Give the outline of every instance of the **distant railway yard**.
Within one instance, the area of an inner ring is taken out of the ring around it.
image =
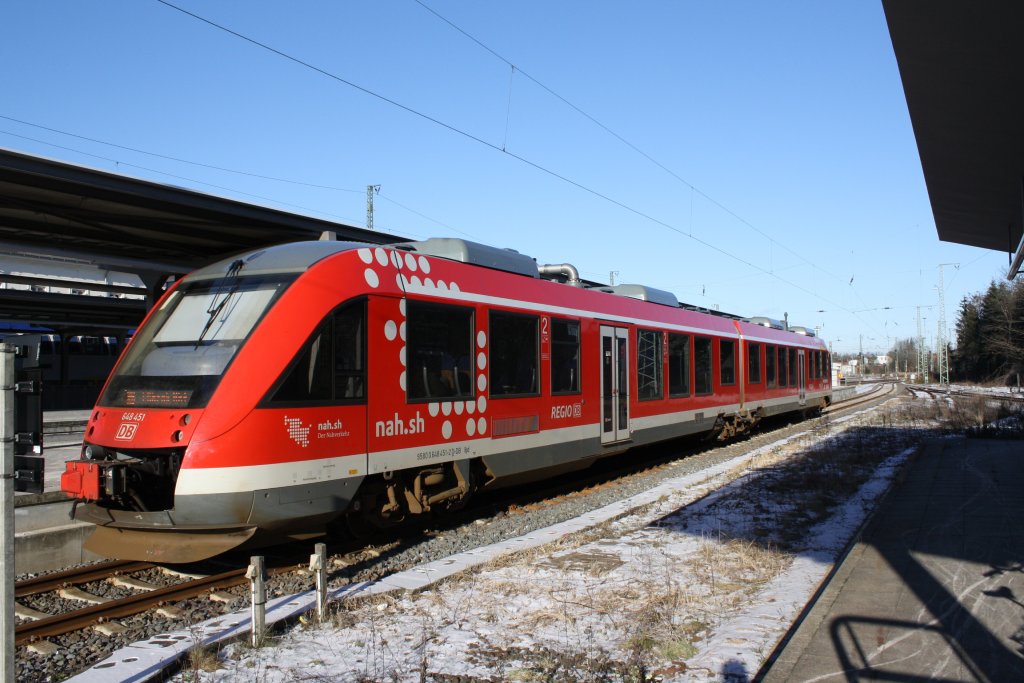
[[[692,439],[654,445],[600,463],[588,471],[486,497],[462,512],[362,542],[327,538],[330,599],[326,623],[317,624],[309,593],[314,581],[305,561],[315,541],[266,549],[269,596],[291,606],[277,623],[272,609],[262,647],[252,649],[237,636],[248,631],[248,557],[229,555],[193,565],[167,567],[146,563],[98,563],[41,576],[23,576],[18,583],[18,681],[55,681],[80,674],[83,680],[123,680],[138,675],[138,642],[162,643],[164,663],[145,665],[175,671],[180,680],[525,681],[597,681],[684,680],[693,675],[754,676],[776,649],[891,482],[931,439],[956,437],[986,427],[985,436],[1020,430],[1020,403],[1014,395],[879,383],[851,390],[820,417],[769,422],[747,439],[715,446]]]

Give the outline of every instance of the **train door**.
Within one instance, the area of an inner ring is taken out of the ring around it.
[[[629,396],[628,329],[601,325],[601,444],[613,443],[629,439]]]
[[[805,350],[798,350],[798,357],[797,361],[798,371],[799,403],[801,405],[805,405],[806,401],[806,373]]]

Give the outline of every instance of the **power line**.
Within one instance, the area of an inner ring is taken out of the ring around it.
[[[0,114],[0,119],[2,119],[78,139],[167,160],[240,175],[279,182],[314,188],[345,192],[360,193],[361,191],[351,189],[299,181],[238,170],[190,160],[123,145],[62,130],[26,121]]]
[[[359,194],[359,190],[295,180],[250,172],[163,154],[139,148],[132,147],[31,122],[0,114],[1,119],[82,140],[171,161],[239,175],[312,188]],[[107,157],[0,129],[0,133],[107,161],[114,164],[132,167],[249,196],[330,216],[352,222],[352,219],[319,210],[301,206],[231,188],[221,186]],[[404,210],[441,226],[453,232],[472,237],[471,235],[398,202],[382,193],[378,193],[382,198]]]
[[[821,300],[842,310],[850,311],[841,305],[824,297],[819,293],[785,279],[761,267],[711,243],[687,233],[670,224],[598,191],[529,159],[508,151],[493,143],[415,109],[264,43],[178,6],[166,0],[156,0],[157,2],[208,25],[347,86],[470,140],[513,158],[520,162],[649,221],[690,239],[718,253],[777,280],[782,283]],[[861,319],[864,324],[871,325]]]
[[[309,212],[316,213],[356,224],[357,222],[350,218],[315,209],[236,189],[144,166],[54,143],[0,129],[0,133],[21,139],[94,158],[119,166],[126,166],[206,186],[233,193],[250,197]]]
[[[837,280],[839,277],[823,269],[815,262],[809,260],[763,231],[682,177],[662,163],[571,101],[545,84],[438,12],[421,0],[414,0],[418,5],[511,68],[513,73],[518,72],[542,89],[659,168],[718,208],[772,243],[777,245],[802,261]],[[506,138],[508,125],[506,114]]]

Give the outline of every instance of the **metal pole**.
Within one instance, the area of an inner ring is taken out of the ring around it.
[[[315,553],[310,556],[310,570],[315,572],[316,578],[317,606],[317,612],[318,620],[322,623],[326,617],[327,597],[326,554],[326,545],[318,542],[315,546]]]
[[[14,584],[15,568],[14,545],[15,538],[14,519],[14,404],[14,386],[15,376],[14,359],[15,347],[0,343],[0,446],[2,450],[2,485],[0,489],[0,509],[3,515],[3,527],[0,551],[4,564],[4,579],[2,612],[0,616],[0,630],[4,639],[1,673],[4,683],[15,683],[15,621]]]
[[[263,556],[252,556],[246,575],[251,583],[251,608],[252,620],[251,643],[252,647],[260,647],[262,643],[265,627],[266,591],[265,584],[264,561]]]

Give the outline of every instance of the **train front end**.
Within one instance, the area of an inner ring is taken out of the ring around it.
[[[231,432],[252,412],[280,369],[264,357],[268,348],[288,346],[274,326],[274,308],[303,272],[318,260],[347,247],[342,242],[321,248],[307,242],[305,247],[286,245],[216,264],[182,279],[152,310],[113,371],[87,424],[81,458],[67,463],[60,483],[65,493],[76,500],[73,518],[97,525],[84,547],[107,557],[177,563],[191,562],[215,556],[250,540],[261,529],[253,514],[255,484],[245,482],[244,453],[229,453],[218,436]]]

